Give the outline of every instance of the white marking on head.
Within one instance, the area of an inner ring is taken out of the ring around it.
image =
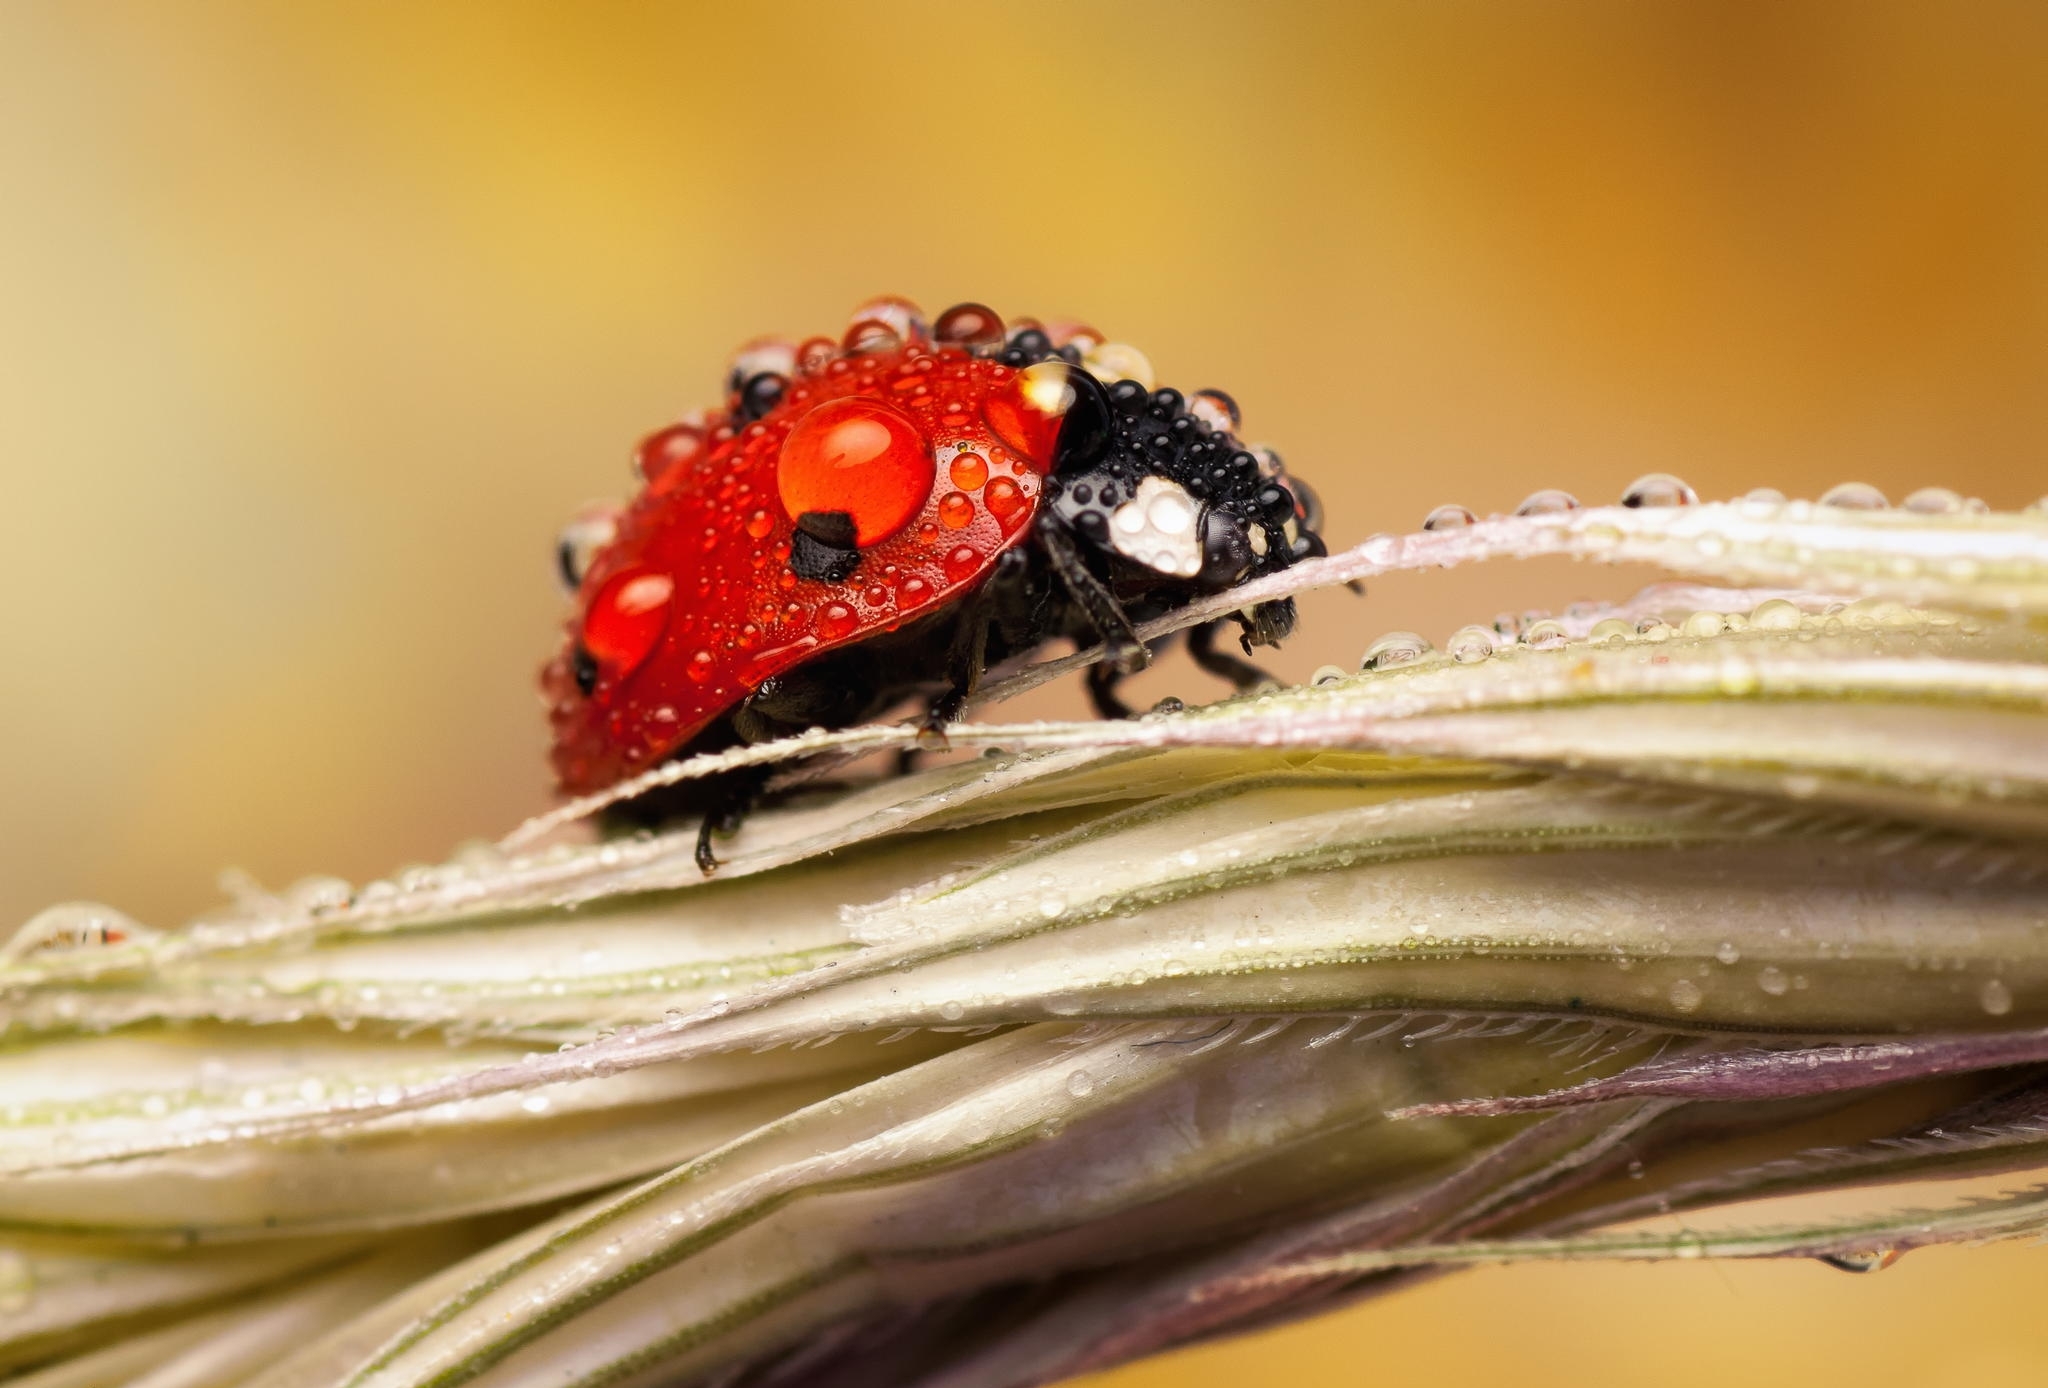
[[[1199,505],[1179,484],[1156,475],[1141,480],[1134,496],[1112,512],[1110,519],[1111,543],[1116,552],[1159,573],[1173,577],[1194,578],[1201,570],[1203,557],[1199,533]]]

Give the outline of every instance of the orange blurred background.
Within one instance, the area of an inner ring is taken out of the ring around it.
[[[2012,508],[2048,488],[2048,6],[2015,3],[1144,5],[232,4],[0,4],[0,600],[10,652],[1,664],[0,923],[60,898],[100,898],[160,924],[210,903],[229,863],[275,886],[317,869],[362,879],[500,830],[546,802],[533,672],[561,616],[548,561],[555,528],[583,500],[622,491],[630,441],[713,393],[729,349],[750,335],[836,331],[852,304],[879,291],[1086,319],[1147,351],[1168,383],[1223,386],[1325,497],[1333,546],[1413,525],[1439,501],[1500,511],[1541,486],[1608,501],[1639,472],[1677,471],[1710,498],[1768,485],[1805,496],[1854,477],[1893,495],[1936,483]],[[1305,1328],[1193,1352],[1110,1376],[1117,1388],[1423,1377],[1439,1385],[1796,1382],[2038,1384],[2048,1372],[2039,1250],[1920,1253],[1878,1280],[1804,1267],[1544,1268],[1462,1274]],[[1279,670],[1349,663],[1383,629],[1425,632],[1627,584],[1611,572],[1542,566],[1446,573],[1313,600]],[[1146,690],[1210,691],[1173,663]],[[1078,709],[1070,689],[1032,709]]]

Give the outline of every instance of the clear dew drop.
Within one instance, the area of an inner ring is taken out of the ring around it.
[[[1696,492],[1684,481],[1668,473],[1654,472],[1640,477],[1625,490],[1620,504],[1632,508],[1668,507],[1697,504],[1699,499]]]
[[[1568,633],[1563,623],[1554,619],[1540,619],[1529,624],[1522,634],[1523,643],[1535,649],[1547,650],[1560,648],[1566,644]]]
[[[1516,509],[1514,514],[1518,516],[1532,516],[1562,513],[1581,508],[1579,501],[1569,493],[1559,489],[1542,489],[1530,495]]]
[[[158,933],[111,907],[91,902],[69,902],[50,906],[30,919],[0,947],[0,962],[10,961],[33,953],[116,945],[154,936]]]
[[[1760,506],[1776,506],[1785,504],[1787,499],[1784,493],[1774,488],[1763,487],[1753,489],[1745,494],[1740,500],[1745,503]]]
[[[1440,531],[1466,528],[1475,523],[1476,518],[1473,512],[1464,506],[1453,503],[1438,506],[1428,513],[1421,525],[1424,531]]]
[[[2048,496],[2044,496],[2031,503],[2023,509],[2023,514],[2038,516],[2048,514]]]
[[[1077,1069],[1067,1074],[1065,1087],[1070,1096],[1077,1098],[1085,1098],[1095,1090],[1095,1079],[1085,1070]]]
[[[1704,610],[1688,613],[1681,626],[1682,633],[1688,637],[1701,638],[1719,635],[1725,628],[1725,620],[1721,613]]]
[[[1349,678],[1349,672],[1333,665],[1324,665],[1315,670],[1311,677],[1311,684],[1318,686],[1329,686],[1342,683]]]
[[[1703,1000],[1703,993],[1699,985],[1688,979],[1678,979],[1670,985],[1667,995],[1672,1006],[1681,1013],[1691,1013],[1699,1008]]]
[[[1995,978],[1986,981],[1980,988],[1978,996],[1980,1005],[1986,1014],[1993,1016],[2004,1016],[2012,1010],[2014,1000],[2009,987],[2001,980]]]
[[[1902,504],[1904,510],[1922,514],[1956,514],[1964,511],[1966,504],[1962,496],[1952,490],[1939,487],[1925,487],[1914,491],[1905,498]]]
[[[1755,630],[1781,632],[1795,632],[1801,628],[1802,614],[1795,605],[1782,599],[1770,599],[1757,606],[1750,616],[1750,624]]]
[[[1740,961],[1741,955],[1739,947],[1733,941],[1722,941],[1715,950],[1715,958],[1723,965],[1732,966]]]
[[[1633,625],[1621,618],[1606,618],[1594,624],[1589,633],[1589,640],[1596,645],[1621,645],[1636,633]]]
[[[1788,976],[1780,969],[1773,965],[1767,965],[1759,971],[1757,978],[1759,988],[1766,994],[1775,997],[1785,995],[1791,985]]]
[[[1824,492],[1818,500],[1819,505],[1843,509],[1873,511],[1889,509],[1889,503],[1883,492],[1869,484],[1857,482],[1846,482],[1835,486]]]
[[[1446,644],[1446,651],[1456,661],[1463,664],[1479,663],[1494,654],[1494,634],[1487,628],[1476,625],[1468,625],[1454,632]]]
[[[1361,670],[1381,670],[1412,664],[1431,652],[1433,648],[1425,638],[1413,632],[1397,631],[1381,636],[1368,647],[1361,661]]]
[[[1816,1260],[1830,1267],[1853,1274],[1868,1274],[1881,1271],[1893,1265],[1902,1255],[1898,1250],[1891,1248],[1874,1249],[1822,1255]]]

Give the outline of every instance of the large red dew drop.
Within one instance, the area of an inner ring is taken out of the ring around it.
[[[993,390],[983,404],[983,416],[996,436],[1041,473],[1050,470],[1062,425],[1078,394],[1070,379],[1071,368],[1063,360],[1048,360],[1021,370]]]
[[[856,545],[868,547],[899,531],[926,505],[937,467],[929,446],[915,422],[895,407],[867,397],[849,396],[821,403],[796,423],[783,443],[777,466],[777,486],[782,503],[793,521],[810,512],[844,512],[853,518]]]
[[[610,578],[593,600],[583,622],[582,644],[604,672],[615,678],[623,678],[643,664],[665,633],[674,592],[673,580],[665,574],[630,570]]]

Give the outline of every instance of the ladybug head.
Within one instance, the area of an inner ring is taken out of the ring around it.
[[[1327,551],[1318,532],[1322,514],[1315,495],[1268,447],[1247,448],[1237,437],[1240,418],[1235,401],[1219,390],[1188,393],[1126,377],[1105,384],[1091,369],[1142,361],[1108,346],[1079,357],[1050,355],[1019,373],[1026,389],[1065,396],[1046,505],[1054,519],[1068,528],[1128,607],[1163,610],[1200,595],[1220,592]],[[1294,623],[1292,602],[1262,604],[1250,613],[1253,643],[1270,644],[1285,636]]]

